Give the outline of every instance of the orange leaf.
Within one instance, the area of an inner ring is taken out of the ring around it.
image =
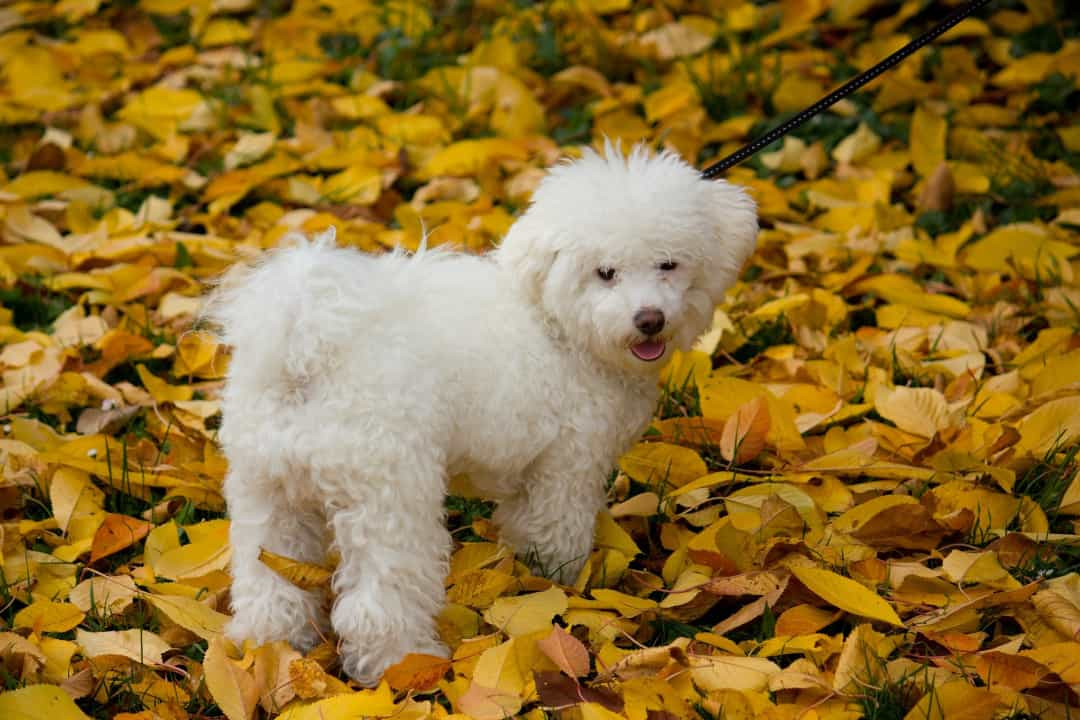
[[[816,633],[837,619],[842,614],[838,611],[832,611],[805,604],[801,604],[786,610],[776,619],[776,636],[795,636]]]
[[[764,449],[767,435],[771,424],[768,409],[762,397],[755,397],[739,407],[735,413],[726,421],[720,443],[720,453],[726,460],[740,464],[753,459]]]
[[[440,657],[416,653],[409,653],[398,663],[389,667],[384,673],[383,678],[394,690],[402,690],[425,691],[434,688],[452,666],[450,661]]]
[[[151,523],[124,515],[116,514],[107,514],[101,526],[97,531],[92,542],[90,562],[91,564],[105,557],[131,546],[146,536],[153,527]]]
[[[87,370],[99,378],[104,377],[111,369],[133,357],[140,357],[150,353],[154,348],[153,344],[145,338],[120,329],[113,329],[106,333],[96,344],[101,353],[100,358],[94,362],[85,366]]]

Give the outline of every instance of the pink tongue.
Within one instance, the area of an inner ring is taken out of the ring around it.
[[[655,340],[653,341],[646,341],[635,345],[631,347],[631,351],[636,357],[644,361],[653,361],[661,357],[664,353],[666,347],[664,342]]]

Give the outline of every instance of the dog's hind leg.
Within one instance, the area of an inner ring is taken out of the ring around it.
[[[374,686],[385,669],[411,652],[447,656],[447,649],[439,640],[435,619],[443,605],[451,539],[444,523],[444,496],[443,465],[416,457],[424,451],[414,451],[417,455],[405,458],[370,457],[362,468],[352,467],[333,473],[346,481],[333,483],[340,490],[327,499],[329,521],[333,531],[335,547],[342,557],[333,582],[337,598],[331,614],[332,626],[341,638],[341,653],[345,672],[361,683]]]
[[[303,590],[291,584],[258,559],[261,548],[302,562],[323,563],[326,552],[326,524],[321,512],[307,511],[289,503],[282,493],[269,489],[263,483],[256,486],[244,484],[236,474],[244,471],[235,465],[226,484],[228,504],[232,518],[229,537],[233,548],[231,567],[233,578],[231,597],[233,617],[226,629],[227,636],[238,642],[249,638],[259,644],[277,640],[287,640],[293,647],[306,651],[320,642],[328,628],[323,593]]]

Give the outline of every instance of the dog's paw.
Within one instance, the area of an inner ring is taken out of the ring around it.
[[[520,558],[526,565],[534,576],[546,578],[562,585],[572,585],[577,579],[585,563],[586,558],[577,557],[569,559],[562,558],[551,555],[544,555],[534,552],[529,552]]]
[[[239,646],[249,640],[256,644],[260,644],[264,641],[262,637],[262,628],[258,628],[250,620],[247,613],[237,613],[227,622],[224,628],[224,633],[227,638]]]
[[[367,687],[373,687],[377,686],[384,672],[393,663],[379,662],[361,653],[343,651],[341,659],[343,671],[351,678],[361,685]]]
[[[585,563],[585,560],[574,560],[563,564],[557,567],[549,576],[551,580],[563,585],[570,586],[574,584],[577,580]]]
[[[430,642],[420,645],[409,651],[415,653],[428,655],[446,659],[451,658],[451,653],[449,649],[444,643],[437,641],[430,641]]]
[[[369,645],[362,650],[352,643],[344,643],[341,648],[341,660],[343,668],[347,675],[362,685],[369,687],[373,687],[378,685],[386,669],[402,661],[406,655],[413,653],[435,656],[448,659],[451,654],[447,646],[437,641],[427,641],[412,646],[401,652],[399,656],[386,657],[372,652]]]
[[[323,641],[323,633],[311,622],[296,623],[285,620],[275,623],[268,617],[251,618],[248,613],[241,613],[234,616],[226,625],[224,629],[225,636],[236,644],[241,645],[248,639],[258,646],[278,640],[285,640],[295,649],[305,653]]]

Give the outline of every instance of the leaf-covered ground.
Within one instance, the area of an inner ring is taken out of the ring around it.
[[[226,464],[214,444],[227,351],[195,323],[208,279],[274,245],[287,232],[337,226],[340,241],[372,252],[429,239],[483,251],[503,234],[549,163],[606,135],[675,149],[702,167],[882,57],[942,17],[948,3],[905,0],[442,2],[319,0],[27,0],[0,5],[0,412],[0,544],[0,718],[361,717],[563,716],[577,720],[697,718],[1064,718],[1080,714],[1080,289],[1079,21],[1071,0],[1003,0],[728,177],[753,189],[764,222],[758,250],[698,350],[670,365],[654,428],[618,465],[592,559],[573,588],[534,577],[496,544],[488,504],[455,495],[447,505],[456,540],[441,628],[454,660],[414,657],[390,671],[379,689],[356,689],[336,670],[333,638],[305,658],[285,645],[237,648],[221,638],[229,591],[227,527],[220,490]],[[268,555],[265,561],[298,584],[326,585],[331,570]]]

